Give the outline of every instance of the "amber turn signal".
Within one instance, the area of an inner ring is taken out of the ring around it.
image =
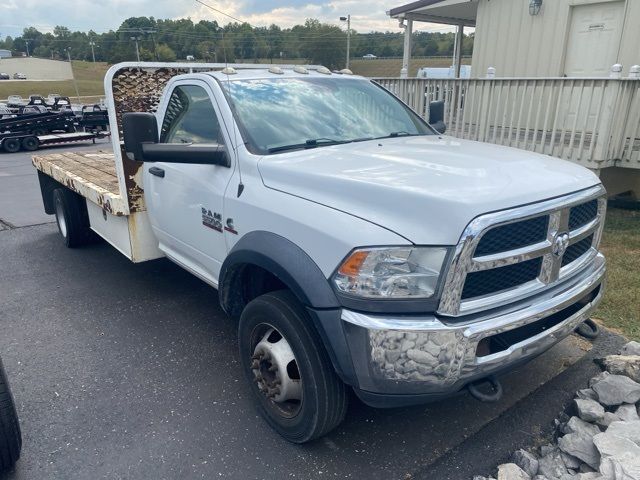
[[[370,252],[360,250],[352,253],[343,263],[338,271],[340,274],[351,277],[357,276],[361,268],[369,253]]]

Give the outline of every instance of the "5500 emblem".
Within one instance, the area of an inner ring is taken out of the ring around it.
[[[217,213],[202,207],[201,209],[202,215],[202,224],[207,227],[222,233],[223,229],[222,218],[221,214]]]
[[[201,206],[202,220],[203,225],[216,231],[222,233],[223,231],[222,217],[220,213],[213,212]],[[234,227],[233,218],[227,218],[226,223],[223,230],[237,235],[238,233]]]

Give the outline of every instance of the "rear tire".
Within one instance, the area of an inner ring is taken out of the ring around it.
[[[239,326],[239,342],[241,362],[259,411],[271,427],[287,440],[294,443],[304,443],[323,436],[340,424],[345,416],[348,404],[347,387],[337,376],[321,339],[304,309],[290,291],[278,291],[265,294],[251,301],[245,308],[241,316]],[[276,400],[285,392],[290,391],[291,378],[297,378],[299,383],[295,389],[297,395],[287,395],[291,398],[299,397],[298,403],[294,400]],[[260,349],[266,341],[268,346],[278,344],[265,358]],[[284,369],[278,360],[278,356],[284,357]],[[276,373],[269,374],[272,367]],[[278,353],[288,350],[288,354]]]
[[[35,136],[31,136],[24,138],[22,141],[22,146],[24,150],[29,151],[34,151],[38,149],[39,147],[39,141],[37,137]]]
[[[20,139],[16,138],[9,138],[4,140],[3,145],[4,150],[8,153],[15,153],[19,151],[21,146],[21,144]]]
[[[89,227],[88,214],[87,216],[85,199],[69,189],[63,188],[58,188],[53,191],[53,201],[56,220],[60,234],[62,235],[65,245],[69,248],[74,248],[91,243],[93,237],[92,232]]]
[[[13,467],[19,458],[21,453],[22,441],[20,428],[14,402],[4,370],[1,359],[0,360],[0,473]]]

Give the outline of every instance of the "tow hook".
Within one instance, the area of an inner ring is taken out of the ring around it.
[[[490,376],[471,383],[467,386],[469,393],[476,399],[481,402],[490,403],[499,401],[503,394],[503,389],[501,384],[495,376]],[[490,393],[486,393],[480,390],[480,386],[484,385],[486,384],[489,386],[491,391]]]
[[[584,337],[588,339],[592,340],[598,337],[600,332],[600,327],[591,319],[587,319],[579,325],[575,330],[575,332]]]

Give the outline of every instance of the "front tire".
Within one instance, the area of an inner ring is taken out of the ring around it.
[[[271,427],[287,440],[294,443],[304,443],[323,436],[340,424],[344,419],[348,404],[348,397],[346,387],[336,374],[320,337],[302,306],[289,291],[278,291],[265,294],[251,301],[245,308],[241,316],[239,326],[239,342],[241,363],[260,412]]]
[[[2,363],[0,358],[0,473],[13,467],[19,458],[22,445],[21,433],[18,419],[13,399]]]

